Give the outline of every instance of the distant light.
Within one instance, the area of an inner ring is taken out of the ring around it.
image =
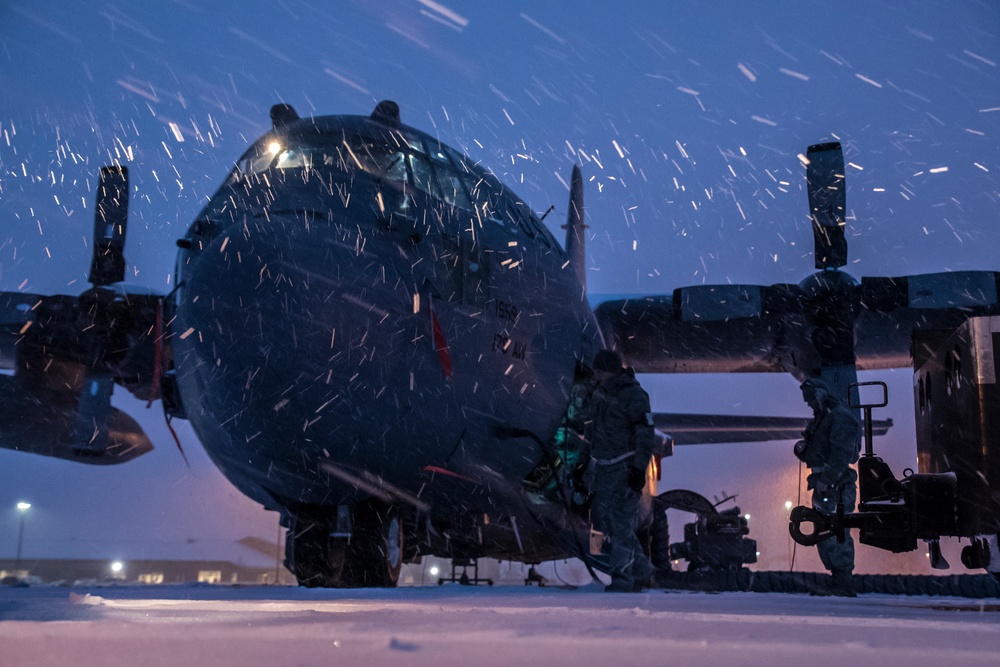
[[[111,570],[116,573],[121,572],[123,568],[123,563],[119,561],[116,561],[111,564]]]
[[[24,511],[28,510],[31,506],[31,504],[27,502],[17,502],[17,509],[18,509],[23,512]]]
[[[755,552],[757,557],[760,557],[761,553],[762,552],[756,551],[758,552]]]
[[[751,517],[751,516],[749,513],[744,515],[745,520],[749,521]]]
[[[277,154],[281,149],[281,145],[277,142],[271,142],[268,146],[268,152],[272,154]]]
[[[429,571],[429,572],[432,576],[436,576],[439,572],[439,568],[436,566],[432,566]]]
[[[786,501],[784,505],[786,510],[790,510],[791,509],[793,505],[792,501]]]

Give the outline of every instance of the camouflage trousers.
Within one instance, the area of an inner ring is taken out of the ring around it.
[[[832,572],[837,571],[852,572],[854,568],[854,542],[848,530],[845,534],[845,541],[841,544],[835,537],[824,540],[817,545],[817,549],[822,562],[826,569]],[[814,489],[812,497],[812,507],[817,510],[826,514],[836,514],[838,502],[842,499],[845,513],[853,512],[856,504],[856,488],[853,483],[850,482],[831,487],[823,495]]]
[[[628,487],[630,461],[624,461],[609,465],[592,464],[596,469],[592,488],[593,496],[591,515],[593,526],[605,535],[610,545],[609,567],[613,585],[629,590],[637,583],[651,578],[655,570],[642,548],[636,535],[639,509],[639,494]]]

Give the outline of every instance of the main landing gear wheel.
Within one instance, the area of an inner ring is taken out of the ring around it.
[[[307,587],[336,587],[343,586],[342,578],[347,548],[346,540],[331,537],[332,523],[328,517],[305,514],[296,514],[286,535],[286,554],[284,563],[286,568],[295,575],[299,585]]]
[[[344,585],[355,587],[396,587],[402,566],[403,550],[403,527],[399,508],[372,500],[358,505],[353,518],[353,529],[344,576]]]

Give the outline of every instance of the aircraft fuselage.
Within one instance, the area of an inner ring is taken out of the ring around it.
[[[565,411],[576,360],[590,357],[600,347],[600,333],[565,254],[527,207],[490,174],[426,134],[362,117],[309,118],[274,130],[252,146],[188,231],[178,258],[178,288],[173,305],[173,361],[186,415],[214,462],[241,491],[270,509],[345,505],[379,490],[395,500],[417,498],[445,521],[474,511],[504,513],[521,480],[538,464]],[[464,483],[468,495],[455,498]]]

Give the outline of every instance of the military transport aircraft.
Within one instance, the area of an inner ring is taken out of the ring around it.
[[[855,280],[838,269],[846,263],[844,168],[840,144],[813,145],[804,158],[819,271],[797,285],[684,287],[671,294],[587,305],[582,180],[574,168],[564,248],[559,245],[531,209],[488,171],[438,140],[401,124],[397,104],[382,101],[371,115],[300,118],[289,105],[272,107],[273,129],[250,147],[178,243],[176,288],[168,295],[138,293],[123,283],[129,175],[123,166],[103,168],[98,185],[91,287],[79,296],[0,294],[0,366],[15,372],[0,378],[0,446],[97,464],[126,462],[153,447],[137,422],[109,404],[115,383],[146,401],[160,399],[167,417],[188,418],[213,461],[240,491],[279,515],[287,530],[286,565],[305,585],[394,585],[402,562],[427,554],[467,558],[486,556],[530,562],[575,555],[600,569],[601,557],[590,555],[590,526],[569,474],[577,453],[561,427],[574,378],[603,346],[615,347],[637,372],[782,372],[823,378],[845,396],[858,370],[905,366],[911,359],[911,334],[940,343],[974,317],[998,314],[996,272],[963,272]],[[818,526],[813,540],[852,526],[886,524],[879,502],[907,508],[890,522],[895,535],[867,540],[895,551],[918,537],[991,535],[995,553],[1000,481],[991,431],[984,425],[979,443],[962,447],[960,482],[982,474],[974,495],[960,497],[961,520],[918,525],[910,511],[924,497],[948,516],[949,495],[919,493],[875,465],[876,492],[862,488],[861,518],[804,517]],[[921,380],[918,403],[937,444],[921,444],[921,474],[954,470],[946,427],[971,416],[952,410],[942,428],[929,406],[956,402],[963,372],[987,378],[988,339],[967,351],[979,366],[921,352],[919,358],[939,361],[952,383]],[[797,438],[805,419],[655,415],[656,425],[678,443]],[[661,508],[652,511],[653,461],[644,498],[644,528],[663,563]],[[691,494],[666,492],[673,506],[699,509]],[[974,562],[989,562],[989,544],[979,541]],[[736,547],[737,564],[751,561],[744,544]],[[981,400],[978,416],[991,416],[992,401]],[[967,334],[955,349],[969,348]]]
[[[434,138],[401,124],[398,105],[385,101],[369,116],[300,117],[288,104],[271,108],[272,129],[248,149],[178,243],[175,290],[167,295],[137,293],[124,283],[129,173],[120,165],[100,170],[90,288],[78,296],[4,293],[0,296],[0,365],[15,372],[0,378],[0,446],[95,464],[124,462],[153,447],[137,422],[110,404],[114,383],[146,401],[161,400],[167,417],[188,419],[213,461],[239,490],[268,509],[278,511],[287,532],[286,565],[303,585],[317,586],[394,585],[402,562],[427,554],[465,558],[487,556],[531,563],[577,555],[599,568],[602,559],[590,556],[590,525],[569,474],[578,452],[561,427],[573,381],[605,343],[585,294],[582,177],[574,169],[565,249],[559,245],[530,208],[488,171]],[[807,420],[657,416],[657,424],[680,442],[796,438]],[[663,511],[652,512],[653,463],[643,503],[646,533],[657,532],[659,563],[666,560]],[[740,565],[753,557],[752,540],[738,546]],[[683,493],[672,505],[699,508]]]
[[[702,285],[676,289],[671,296],[654,296],[601,303],[595,311],[607,344],[616,348],[637,372],[790,372],[799,380],[817,376],[854,406],[885,404],[885,397],[865,398],[855,388],[858,371],[913,366],[919,472],[898,481],[868,445],[859,465],[860,510],[856,515],[825,517],[803,507],[793,512],[792,535],[804,544],[813,544],[850,528],[860,528],[860,542],[897,552],[915,550],[917,538],[932,541],[932,562],[938,563],[937,539],[945,535],[969,538],[972,543],[963,553],[964,564],[1000,574],[1000,431],[994,423],[1000,414],[993,332],[1000,332],[999,273],[990,271],[944,272],[893,278],[865,277],[859,282],[840,268],[847,264],[845,170],[841,144],[834,142],[811,146],[804,157],[817,271],[796,285]],[[814,523],[813,532],[803,533],[801,523]]]

